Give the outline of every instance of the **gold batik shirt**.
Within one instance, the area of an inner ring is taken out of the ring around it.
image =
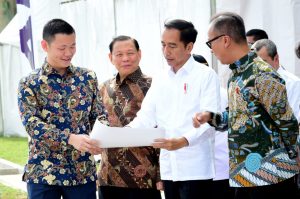
[[[129,148],[109,148],[104,150],[101,154],[102,158],[98,175],[99,182],[100,186],[111,186],[135,188],[156,188],[156,182],[159,181],[159,150],[155,149],[152,147],[131,147]],[[120,80],[119,74],[114,78],[107,81],[100,86],[100,92],[103,98],[103,103],[108,112],[108,119],[111,127],[123,127],[132,121],[141,107],[142,102],[151,84],[151,79],[142,74],[142,73],[139,67],[135,72],[126,77],[121,83]]]

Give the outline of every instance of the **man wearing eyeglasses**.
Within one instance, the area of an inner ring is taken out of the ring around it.
[[[193,122],[195,127],[200,126],[203,122],[208,122],[219,130],[224,130],[228,128],[228,136],[230,155],[230,186],[236,187],[235,198],[247,199],[248,198],[296,198],[297,188],[294,182],[295,176],[299,171],[299,165],[297,163],[297,148],[300,144],[297,140],[299,133],[297,121],[288,103],[285,84],[284,80],[265,62],[249,49],[245,34],[245,29],[243,20],[238,14],[226,12],[218,14],[211,19],[208,34],[209,41],[207,43],[213,54],[220,60],[222,64],[229,64],[229,67],[232,71],[232,75],[228,82],[228,110],[220,114],[208,112],[199,113],[194,117]]]
[[[191,53],[197,36],[197,32],[192,23],[179,19],[166,22],[161,41],[163,54],[169,66],[167,70],[160,75],[153,78],[152,84],[135,119],[128,125],[131,127],[152,127],[165,128],[167,137],[155,140],[154,147],[161,148],[160,157],[160,165],[161,179],[163,180],[165,196],[166,199],[197,199],[202,196],[210,196],[211,192],[212,180],[215,176],[214,161],[214,129],[207,124],[198,129],[193,128],[191,119],[196,112],[207,110],[214,112],[220,109],[220,88],[217,74],[210,68],[195,61]]]

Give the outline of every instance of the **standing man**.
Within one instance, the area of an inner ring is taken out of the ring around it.
[[[76,51],[75,31],[71,25],[60,19],[53,19],[44,26],[43,33],[43,39],[41,43],[43,49],[47,54],[45,61],[41,68],[34,70],[31,74],[20,81],[19,88],[18,103],[22,121],[30,138],[29,141],[29,160],[25,167],[23,179],[27,183],[28,199],[61,199],[62,196],[65,199],[87,199],[96,198],[96,168],[94,159],[92,155],[97,154],[101,152],[96,143],[90,139],[88,135],[91,130],[96,119],[99,117],[104,121],[106,118],[106,114],[102,106],[97,87],[97,79],[95,73],[89,70],[73,66],[71,63],[72,58]]]
[[[300,41],[298,42],[297,43],[295,49],[296,56],[300,59]]]
[[[295,47],[295,52],[296,56],[300,59],[300,41],[298,42],[297,43]],[[297,184],[298,186],[298,194],[300,197],[300,174],[298,174]],[[300,129],[300,122],[298,119],[299,127]],[[300,152],[300,147],[299,150]],[[299,138],[300,140],[300,137]]]
[[[212,198],[233,198],[234,196],[234,189],[230,187],[229,182],[229,163],[228,165],[229,160],[228,139],[228,132],[226,131],[216,131],[215,134],[214,154],[215,172],[215,176],[213,180],[212,187],[213,190],[211,194],[212,194]],[[220,87],[221,109],[221,111],[225,111],[227,106],[228,106],[228,100],[226,88]],[[200,55],[192,54],[196,62],[202,63],[208,66],[208,64],[204,57]]]
[[[153,127],[164,128],[166,131],[166,138],[157,139],[153,146],[157,148],[161,148],[160,159],[160,163],[161,179],[163,180],[165,196],[166,199],[194,199],[204,196],[210,195],[212,180],[215,176],[214,165],[214,130],[207,124],[198,129],[194,129],[190,121],[193,115],[198,111],[211,110],[218,111],[220,108],[220,88],[217,74],[210,68],[195,61],[191,54],[197,36],[197,32],[192,23],[184,20],[177,19],[165,22],[165,27],[161,41],[163,54],[169,66],[170,67],[154,80],[142,104],[141,110],[137,113],[137,117],[128,125],[131,127]]]
[[[161,199],[160,191],[155,185],[160,183],[159,166],[159,150],[152,147],[132,147],[130,148],[112,148],[104,149],[101,155],[102,159],[98,175],[100,187],[99,188],[99,199],[117,198],[128,199]],[[113,78],[107,81],[101,86],[100,91],[103,101],[105,107],[108,111],[108,115],[110,126],[115,127],[123,127],[133,120],[141,106],[141,104],[151,84],[152,79],[144,75],[139,67],[139,63],[141,59],[141,51],[138,42],[133,38],[126,36],[118,36],[113,39],[109,46],[109,58],[111,62],[118,70],[118,74]]]
[[[294,176],[300,171],[296,161],[297,154],[296,147],[296,141],[299,134],[297,121],[287,101],[287,97],[286,90],[283,79],[252,51],[249,51],[245,35],[245,29],[243,20],[238,14],[227,12],[215,15],[210,22],[208,34],[209,40],[207,44],[217,58],[224,64],[229,64],[229,67],[232,71],[232,76],[228,82],[228,95],[229,109],[220,116],[213,113],[205,112],[201,114],[197,114],[193,120],[195,128],[202,123],[208,121],[219,129],[226,129],[228,123],[228,135],[230,155],[230,185],[236,188],[236,194],[235,198],[247,199],[248,198],[296,198],[297,190]]]
[[[278,51],[277,53],[277,48],[274,42],[268,39],[261,39],[254,43],[253,47],[256,51],[258,56],[259,56],[266,62],[272,66],[280,75],[285,81],[289,105],[290,105],[299,124],[300,120],[300,80],[298,77],[284,69],[282,65],[280,65]]]
[[[253,45],[255,42],[261,39],[268,39],[268,35],[267,34],[264,30],[260,29],[252,29],[248,31],[247,30],[246,37],[247,41],[249,46]]]

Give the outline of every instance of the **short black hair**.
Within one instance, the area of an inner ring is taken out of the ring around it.
[[[298,58],[300,59],[300,41],[299,41],[296,46],[295,48],[295,52]]]
[[[134,44],[137,51],[141,50],[140,49],[139,45],[137,40],[129,36],[123,35],[118,36],[114,37],[110,44],[109,43],[109,47],[110,53],[112,53],[115,42],[119,41],[123,41],[132,40]]]
[[[267,34],[264,30],[260,29],[253,29],[249,30],[246,34],[246,36],[253,36],[253,40],[256,41],[262,39],[268,39],[268,35]]]
[[[49,21],[45,24],[45,25],[43,29],[43,39],[47,41],[49,43],[51,43],[54,38],[56,34],[65,34],[69,35],[75,33],[75,31],[73,27],[68,23],[65,21],[61,19],[53,19]]]
[[[197,54],[193,54],[193,56],[194,60],[207,66],[209,66],[207,60],[201,55]]]
[[[231,37],[236,43],[246,43],[245,26],[242,17],[235,13],[231,12],[222,12],[215,15],[211,18],[210,23],[212,23],[213,31],[215,31],[221,34],[227,35]]]
[[[191,42],[194,43],[196,42],[197,35],[198,33],[193,24],[190,22],[180,19],[173,19],[175,20],[166,21],[164,25],[165,28],[168,29],[178,29],[176,30],[180,31],[180,41],[182,41],[183,42],[185,46]]]

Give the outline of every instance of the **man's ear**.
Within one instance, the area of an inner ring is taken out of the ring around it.
[[[223,36],[223,38],[225,43],[224,44],[225,48],[228,48],[230,46],[231,42],[231,38],[228,36]]]
[[[46,40],[42,40],[41,42],[41,46],[44,51],[47,52],[48,50],[48,44]]]
[[[139,51],[137,52],[139,57],[139,60],[141,60],[142,53],[141,50],[137,50]]]
[[[277,53],[274,57],[274,61],[279,64],[279,54]]]
[[[109,53],[108,55],[111,62],[112,64],[112,53]]]
[[[191,42],[187,44],[186,48],[190,53],[192,51],[193,47],[194,44]]]

